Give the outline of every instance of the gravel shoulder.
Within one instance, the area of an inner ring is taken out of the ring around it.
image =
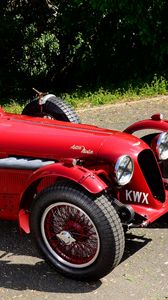
[[[1,238],[0,247],[0,300],[22,299],[35,300],[47,299],[51,300],[60,299],[101,300],[105,299],[120,300],[134,299],[139,300],[163,300],[168,299],[168,217],[164,217],[153,228],[139,229],[132,229],[126,236],[126,250],[122,261],[119,266],[104,278],[98,282],[88,283],[79,282],[67,279],[56,273],[42,260],[39,258],[38,254],[32,244],[29,236],[20,236],[16,224],[11,222],[0,221],[0,234]],[[122,130],[133,122],[150,117],[154,113],[160,112],[164,113],[165,118],[168,118],[168,97],[160,97],[152,99],[118,104],[81,110],[78,112],[83,123],[87,123],[113,129]]]
[[[111,105],[107,105],[91,108],[80,110],[78,112],[81,118],[82,123],[93,124],[102,127],[119,130],[123,131],[122,130],[127,127],[134,122],[139,120],[146,119],[150,118],[152,114],[162,113],[165,119],[168,119],[168,96],[161,96],[157,97],[129,102],[124,102]]]

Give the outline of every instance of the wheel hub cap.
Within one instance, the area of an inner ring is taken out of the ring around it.
[[[71,245],[72,243],[76,241],[71,235],[68,231],[62,231],[58,234],[56,234],[57,237],[67,245]]]

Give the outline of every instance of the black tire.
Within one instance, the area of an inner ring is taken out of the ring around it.
[[[65,102],[60,98],[57,97],[53,95],[51,95],[44,104],[40,105],[39,104],[39,100],[35,99],[27,104],[24,108],[22,112],[22,114],[30,116],[43,117],[57,120],[62,121],[76,123],[80,123],[80,122],[79,118],[74,110],[69,104]]]
[[[31,208],[30,222],[31,226],[31,233],[37,247],[46,261],[50,264],[59,272],[71,278],[79,280],[94,281],[108,274],[112,269],[118,265],[123,255],[125,243],[125,238],[121,222],[115,210],[107,198],[103,194],[99,197],[95,198],[87,192],[66,182],[60,182],[54,186],[47,188],[38,195]]]

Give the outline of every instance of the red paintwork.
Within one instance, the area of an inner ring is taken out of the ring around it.
[[[48,185],[52,184],[60,178],[69,179],[81,185],[92,194],[97,194],[110,188],[112,196],[118,198],[122,203],[132,205],[136,213],[145,217],[142,226],[153,221],[161,215],[168,211],[168,194],[165,189],[165,198],[163,202],[153,196],[138,162],[138,156],[144,149],[150,149],[143,141],[129,134],[100,128],[93,126],[74,124],[51,120],[4,113],[3,110],[0,110],[0,123],[1,133],[0,158],[4,158],[10,156],[16,156],[47,159],[56,161],[55,163],[35,170],[22,170],[7,168],[0,168],[0,218],[10,220],[18,220],[21,227],[25,232],[29,232],[29,208],[33,198],[33,193],[38,192]],[[135,168],[133,177],[130,183],[122,188],[118,188],[114,179],[114,166],[119,156],[126,154],[133,158]],[[157,128],[157,124],[163,131],[167,123],[163,121],[146,120],[135,124],[126,129],[125,132],[133,133],[136,130],[147,128]],[[133,201],[133,192],[127,191],[138,191],[143,198],[146,194],[148,204],[139,195],[140,203]],[[82,166],[78,165],[73,166],[73,159],[82,161]],[[126,196],[127,192],[130,196]]]
[[[164,120],[162,115],[158,113],[154,115],[149,119],[139,121],[132,124],[122,132],[132,134],[138,131],[145,130],[150,130],[148,129],[156,130],[156,132],[168,131],[168,120]],[[168,211],[168,194],[166,190],[166,200],[164,204],[162,205],[161,203],[157,203],[157,201],[152,201],[152,199],[150,199],[150,205],[146,208],[146,212],[147,218],[149,222],[153,222],[154,221],[161,216],[167,211]],[[144,214],[144,207],[139,205],[137,210],[136,205],[132,205],[132,206],[140,215]]]

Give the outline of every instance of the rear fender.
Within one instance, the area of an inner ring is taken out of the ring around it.
[[[152,129],[162,131],[168,131],[168,121],[161,118],[162,116],[160,114],[156,114],[156,115],[151,116],[151,119],[143,120],[136,122],[125,129],[124,132],[131,134],[132,134],[137,131],[149,129]]]
[[[67,166],[62,163],[57,163],[55,164],[38,169],[29,179],[26,185],[23,193],[20,200],[19,217],[19,222],[20,228],[24,230],[26,233],[30,233],[29,218],[29,209],[32,202],[34,193],[31,193],[31,189],[35,191],[36,189],[33,187],[37,187],[41,180],[48,177],[53,178],[54,182],[56,182],[58,178],[60,179],[70,180],[80,185],[89,192],[93,194],[97,194],[101,192],[107,188],[107,185],[95,174],[91,171],[87,169],[80,166]]]

